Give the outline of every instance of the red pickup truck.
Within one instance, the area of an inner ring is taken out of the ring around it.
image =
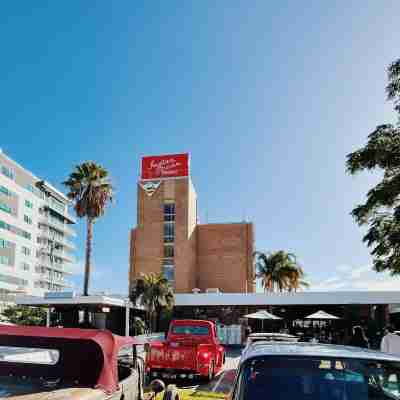
[[[203,320],[175,320],[171,322],[167,336],[165,341],[157,341],[150,344],[147,354],[146,361],[146,368],[151,377],[158,377],[175,379],[180,378],[187,378],[192,379],[196,377],[211,380],[223,367],[225,360],[225,352],[223,347],[219,342],[215,323]]]

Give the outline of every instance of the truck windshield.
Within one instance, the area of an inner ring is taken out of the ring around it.
[[[198,326],[184,325],[180,325],[178,326],[174,326],[172,329],[172,333],[175,334],[200,335],[209,335],[209,328],[205,326]]]
[[[238,389],[238,399],[243,400],[251,400],[267,398],[285,400],[307,400],[332,399],[337,400],[400,399],[400,363],[369,360],[355,359],[296,357],[268,357],[251,360],[244,367],[241,373]]]

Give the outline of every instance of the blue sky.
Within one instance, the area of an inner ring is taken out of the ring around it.
[[[95,160],[109,169],[116,188],[116,202],[95,226],[93,290],[127,291],[128,248],[129,229],[136,224],[136,184],[140,156],[188,151],[191,155],[192,176],[199,198],[200,217],[203,222],[242,221],[245,217],[255,223],[256,247],[260,250],[284,249],[297,254],[315,289],[372,288],[399,288],[399,281],[369,273],[371,260],[368,251],[361,242],[362,232],[348,215],[355,204],[362,201],[367,190],[377,179],[374,175],[351,177],[345,174],[345,155],[365,143],[367,134],[378,124],[395,120],[390,104],[385,101],[386,66],[400,56],[398,41],[399,1],[388,1],[280,2],[251,1],[85,2],[72,0],[67,2],[4,3],[0,12],[1,61],[0,65],[1,111],[0,118],[1,146],[5,152],[38,175],[57,185],[65,178],[74,165],[86,160]],[[78,227],[78,258],[83,259],[84,225],[81,221]]]

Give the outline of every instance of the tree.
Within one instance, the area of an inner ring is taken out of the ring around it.
[[[78,218],[86,218],[87,226],[84,285],[83,295],[87,296],[89,292],[89,286],[91,267],[92,241],[93,235],[93,223],[104,214],[107,203],[113,199],[113,189],[108,176],[108,171],[99,165],[93,162],[85,162],[80,165],[76,166],[74,170],[63,184],[68,187],[69,191],[67,197],[73,201],[75,210]]]
[[[379,171],[383,173],[382,178],[378,184],[368,191],[366,202],[355,207],[351,213],[357,223],[361,226],[368,226],[367,233],[363,236],[363,240],[370,249],[373,260],[373,267],[377,272],[388,271],[393,275],[400,274],[400,129],[399,125],[385,124],[378,126],[368,137],[367,145],[347,155],[346,165],[348,173],[354,175],[363,171]],[[395,111],[400,114],[400,59],[390,65],[388,69],[389,84],[386,88],[388,99],[393,101]]]
[[[174,304],[174,298],[173,289],[169,282],[162,273],[150,273],[148,274],[143,274],[141,278],[142,283],[139,286],[141,292],[137,291],[136,294],[137,298],[146,309],[149,315],[149,324],[152,331],[155,329],[158,330],[160,325],[161,312],[165,309],[167,310],[172,308]]]
[[[263,289],[267,292],[275,292],[276,290],[280,292],[287,291],[296,291],[304,287],[309,287],[308,283],[304,281],[305,274],[303,270],[297,262],[296,256],[290,253],[283,251],[279,251],[268,253],[264,253],[258,251],[254,253],[256,269],[256,276],[262,280]]]
[[[3,321],[4,321],[19,325],[36,326],[46,326],[46,310],[38,307],[14,306],[10,306],[4,310],[3,309],[2,316],[4,317]]]

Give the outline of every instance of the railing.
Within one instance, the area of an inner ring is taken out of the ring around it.
[[[68,224],[63,223],[54,218],[48,216],[44,214],[42,214],[39,219],[39,222],[46,225],[54,227],[61,230],[65,232],[71,236],[76,236],[76,232],[70,228],[69,229]]]
[[[49,229],[44,228],[40,229],[39,234],[38,236],[44,238],[48,241],[53,241],[53,240],[58,243],[73,250],[77,249],[76,248],[75,244],[64,236],[65,237],[60,237],[51,233],[50,233]]]
[[[72,274],[72,271],[68,264],[64,264],[52,263],[50,261],[47,257],[40,257],[37,262],[38,266],[54,270],[65,273],[66,274]]]

